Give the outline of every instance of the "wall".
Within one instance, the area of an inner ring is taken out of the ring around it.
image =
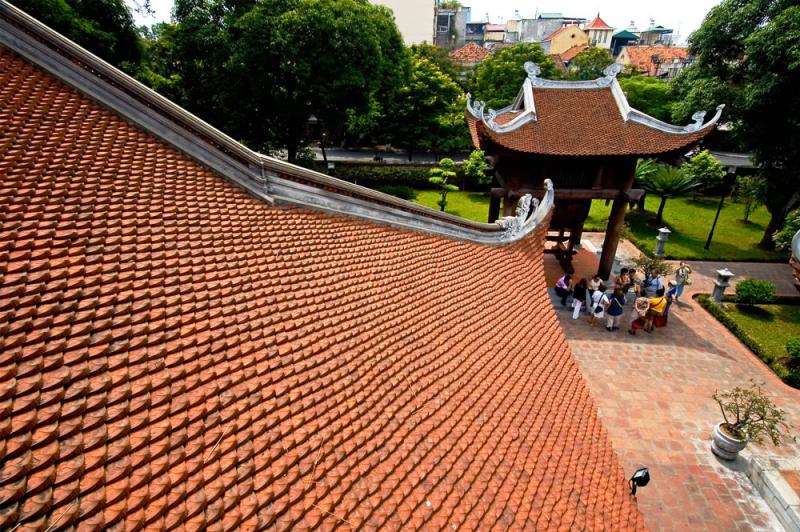
[[[407,45],[418,44],[423,42],[434,43],[435,0],[371,0],[372,3],[386,6],[393,10],[397,25]]]
[[[552,39],[547,53],[552,54],[560,54],[574,46],[585,45],[589,45],[589,39],[585,32],[576,26],[571,26],[561,32]]]

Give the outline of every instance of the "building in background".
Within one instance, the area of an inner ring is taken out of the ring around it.
[[[584,46],[589,44],[589,36],[579,27],[575,25],[571,25],[559,29],[544,38],[541,43],[543,50],[548,54],[561,54],[574,47],[579,46]]]
[[[504,43],[506,39],[506,24],[488,24],[485,26],[484,37],[485,43]]]
[[[648,46],[644,45],[624,46],[615,61],[625,66],[631,65],[643,75],[668,78],[673,78],[686,66],[692,63],[692,59],[689,55],[688,48],[659,45]]]
[[[600,18],[599,12],[595,19],[583,27],[589,38],[591,45],[610,50],[613,31],[614,29],[607,24]]]
[[[424,42],[435,43],[438,29],[436,25],[436,0],[371,0],[372,3],[386,6],[394,12],[396,23],[407,45],[418,44]]]
[[[484,47],[474,42],[471,42],[460,48],[453,50],[448,54],[453,63],[457,65],[462,80],[466,80],[468,75],[478,64],[482,62],[490,56],[490,51]]]
[[[489,22],[483,21],[481,22],[469,22],[466,24],[465,37],[465,43],[475,43],[482,46],[485,41],[485,28]]]
[[[627,29],[626,30],[622,30],[613,34],[611,40],[611,50],[612,56],[617,57],[622,51],[623,47],[636,45],[638,41],[638,35]]]
[[[515,18],[508,21],[507,26],[507,38],[509,42],[542,42],[547,36],[564,27],[585,23],[587,19],[576,17],[569,17],[565,16],[560,13],[543,13],[534,18]]]
[[[464,46],[466,37],[466,27],[471,15],[471,8],[467,7],[458,7],[453,9],[445,8],[437,8],[436,23],[436,37],[435,44],[438,46],[452,48],[459,48]]]
[[[655,25],[654,19],[650,19],[650,24],[648,28],[640,32],[639,37],[639,43],[643,45],[657,45],[655,44],[671,45],[673,41],[673,30],[664,27],[660,25]]]

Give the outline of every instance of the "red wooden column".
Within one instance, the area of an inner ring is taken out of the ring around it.
[[[605,280],[609,279],[613,265],[624,222],[629,199],[628,193],[632,188],[634,180],[637,158],[632,158],[622,170],[627,174],[625,178],[619,194],[614,200],[608,223],[599,264],[598,275]]]

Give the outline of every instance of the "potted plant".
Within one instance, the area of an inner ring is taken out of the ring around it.
[[[734,460],[749,441],[761,444],[766,437],[776,446],[781,444],[784,429],[788,428],[785,411],[776,407],[774,403],[763,393],[761,385],[752,381],[749,387],[737,387],[725,393],[714,392],[713,396],[720,408],[724,420],[714,427],[711,449],[713,453],[720,458],[727,460]]]

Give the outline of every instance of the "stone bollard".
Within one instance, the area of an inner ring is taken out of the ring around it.
[[[711,298],[717,304],[721,304],[722,302],[725,290],[730,284],[730,279],[736,275],[729,270],[726,267],[725,269],[717,270],[717,278],[714,282],[714,286]]]
[[[659,230],[659,234],[657,238],[657,243],[655,251],[655,255],[659,257],[664,257],[665,253],[664,248],[665,244],[667,241],[671,232],[668,228],[664,227]]]

